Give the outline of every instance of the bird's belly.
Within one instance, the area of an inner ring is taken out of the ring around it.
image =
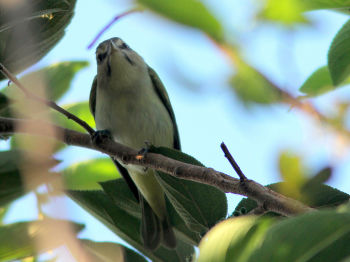
[[[102,130],[106,129],[110,131],[114,140],[135,149],[140,149],[145,147],[145,142],[151,143],[152,145],[157,146],[173,147],[173,124],[169,115],[166,109],[159,99],[159,101],[148,100],[144,97],[140,99],[136,96],[135,98],[131,97],[126,98],[109,95],[105,93],[100,93],[100,100],[97,95],[96,108],[96,113],[95,117],[97,130]]]

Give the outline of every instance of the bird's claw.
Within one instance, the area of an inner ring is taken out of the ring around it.
[[[100,144],[107,140],[113,139],[110,131],[108,130],[96,130],[91,137],[93,143],[96,144]]]

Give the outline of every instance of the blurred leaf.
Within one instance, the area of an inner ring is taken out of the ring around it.
[[[91,113],[90,112],[88,102],[80,102],[68,105],[64,105],[63,108],[83,120],[92,127],[95,127],[95,122],[93,117]],[[55,112],[53,112],[53,118],[55,123],[66,128],[71,129],[85,133],[87,131],[81,127],[81,126],[59,113]]]
[[[0,227],[3,223],[3,221],[10,208],[9,209],[10,205],[6,205],[8,206],[0,206]]]
[[[64,30],[72,18],[76,0],[31,0],[27,1],[18,1],[14,4],[9,4],[5,1],[1,2],[0,7],[0,60],[12,73],[18,73],[38,61],[51,50],[64,35]],[[0,80],[5,78],[1,73]]]
[[[63,170],[62,174],[64,182],[66,188],[70,190],[95,190],[102,189],[99,182],[102,182],[115,179],[120,178],[120,176],[116,168],[110,158],[100,158],[78,163],[68,167]]]
[[[340,84],[349,77],[350,71],[350,21],[349,19],[338,32],[334,38],[331,44],[328,54],[328,65],[332,80],[333,84],[336,86]]]
[[[48,97],[46,98],[54,101],[58,100],[70,87],[73,78],[77,72],[89,64],[85,61],[73,61],[69,62],[65,62],[57,63],[28,74],[21,78],[20,82],[24,84],[26,88],[31,90],[35,95],[39,89],[39,83],[43,83],[43,85],[46,89]],[[11,98],[15,98],[13,104],[9,107],[16,115],[20,115],[21,117],[25,117],[51,119],[51,117],[47,115],[49,111],[49,107],[39,107],[37,115],[33,116],[33,110],[29,110],[29,116],[28,113],[28,108],[34,109],[38,102],[30,99],[27,99],[21,90],[12,84],[4,89],[3,92]],[[66,145],[54,139],[47,137],[42,137],[43,143],[50,144],[55,144],[57,149],[63,148]],[[11,140],[11,148],[18,148],[18,137],[31,137],[30,135],[20,134],[15,134]],[[60,115],[58,112],[53,112],[54,116]],[[61,115],[57,117],[62,119],[66,117]],[[11,117],[12,114],[4,116]],[[0,115],[1,113],[1,106],[0,108]]]
[[[97,242],[89,240],[82,239],[83,248],[87,251],[90,258],[93,262],[113,262],[117,261],[124,262],[146,262],[147,260],[139,254],[132,250],[122,245],[116,243],[108,242]]]
[[[282,193],[290,196],[293,198],[299,198],[300,189],[307,179],[305,175],[306,171],[304,166],[302,165],[301,158],[297,155],[287,151],[285,151],[280,154],[279,159],[279,165],[280,173],[282,178],[286,183],[281,184],[281,189],[280,189]]]
[[[304,184],[303,187],[310,189],[315,185],[317,186],[320,184],[322,184],[328,181],[332,175],[332,170],[330,167],[326,167],[321,170],[316,174],[312,177],[307,180]]]
[[[350,213],[338,213],[334,211],[320,211],[318,212],[312,212],[280,221],[281,222],[275,224],[267,231],[266,236],[261,246],[252,255],[248,261],[301,261],[308,261],[312,262],[321,261],[338,261],[350,255],[349,243],[350,239]],[[307,232],[307,234],[299,233],[301,232]]]
[[[349,77],[344,80],[346,81],[341,82],[338,86],[334,86],[331,77],[329,70],[327,66],[323,66],[315,71],[310,76],[303,84],[300,88],[299,91],[305,93],[309,97],[317,96],[336,89],[337,88],[346,85],[350,83],[350,79]]]
[[[262,74],[252,67],[243,61],[236,61],[236,73],[233,77],[231,81],[232,86],[235,91],[236,95],[245,103],[250,104],[248,103],[268,104],[280,102],[282,98],[279,90],[266,79]]]
[[[199,246],[199,254],[197,262],[206,262],[213,261],[217,262],[246,261],[251,253],[260,246],[264,239],[266,232],[274,221],[270,219],[260,219],[254,216],[246,216],[238,218],[228,219],[218,224],[204,236]],[[259,261],[270,261],[268,260],[256,260]]]
[[[129,213],[137,213],[135,212],[130,212],[130,210],[138,204],[130,191],[125,190],[127,187],[126,183],[122,181],[124,183],[114,182],[119,188],[115,188],[116,193],[118,193],[121,186],[125,187],[120,195],[120,197],[131,199],[134,198],[135,205],[134,203],[129,209],[128,213],[102,191],[69,191],[68,195],[75,201],[105,225],[113,232],[151,259],[153,261],[170,261],[168,262],[186,261],[186,257],[190,257],[194,252],[193,247],[179,240],[176,250],[170,250],[161,246],[156,251],[152,252],[144,248],[141,239],[140,230],[141,218],[141,213],[136,217]],[[108,182],[104,182],[103,186]]]
[[[46,95],[48,100],[56,101],[64,95],[71,85],[73,79],[77,72],[89,65],[87,61],[67,61],[65,62],[56,63],[25,75],[19,79],[22,84],[29,90],[35,94],[37,93],[39,87],[38,82],[43,82],[46,89]],[[28,100],[23,92],[17,87],[13,84],[12,84],[1,91],[9,97],[26,100]]]
[[[28,168],[34,170],[39,168],[42,169],[46,168],[47,169],[51,168],[58,163],[57,161],[50,157],[46,156],[41,156],[42,162],[39,167],[32,164],[22,162],[21,154],[22,156],[25,151],[15,150],[9,151],[0,151],[0,206],[6,205],[25,194],[26,191],[23,182],[20,172],[20,170]],[[35,179],[30,182],[35,184],[29,186],[36,186],[38,181]],[[30,154],[38,154],[34,152],[30,152]],[[29,154],[28,152],[25,154]]]
[[[314,183],[310,183],[306,182],[300,189],[299,197],[295,198],[295,199],[300,201],[309,206],[316,208],[321,208],[337,206],[350,200],[350,195],[324,184],[317,184],[315,179]],[[236,216],[243,215],[249,212],[253,209],[257,207],[257,203],[253,200],[249,198],[245,198],[239,202],[235,209],[234,215]],[[288,197],[294,197],[286,193],[288,192],[282,191],[286,186],[284,182],[279,182],[272,184],[266,186],[271,189]],[[320,172],[329,172],[325,169]],[[313,178],[310,179],[313,180]]]
[[[258,15],[261,17],[268,20],[281,23],[285,25],[292,25],[296,23],[305,23],[309,20],[302,14],[305,9],[304,2],[300,0],[282,0],[284,1],[276,0],[268,0],[264,7],[263,11]]]
[[[223,38],[223,29],[220,23],[202,2],[198,0],[176,0],[178,1],[166,0],[161,1],[153,0],[136,0],[141,4],[158,13],[170,19],[175,21],[192,27],[197,28],[203,31],[218,41],[221,41]]]
[[[350,252],[348,246],[350,238],[350,213],[338,213],[335,211],[320,211],[318,212],[311,212],[298,216],[280,220],[265,219],[260,219],[254,216],[247,216],[230,219],[219,224],[210,231],[203,239],[200,245],[199,262],[208,261],[248,261],[246,262],[265,261],[277,262],[284,261],[341,261],[342,258],[349,256]]]
[[[219,221],[225,218],[227,213],[227,201],[225,193],[215,187],[191,181],[176,178],[158,171],[158,175],[157,178],[164,190],[168,198],[186,224],[191,230],[202,234],[206,232]],[[191,156],[173,149],[160,147],[154,147],[149,151],[156,153],[184,162],[200,166],[204,166],[202,164]]]
[[[9,107],[11,103],[10,99],[4,94],[3,94],[1,90],[0,95],[0,116],[6,117],[10,117],[10,114]]]
[[[20,78],[20,82],[29,90],[36,95],[56,102],[70,87],[73,78],[77,72],[88,65],[88,63],[84,61],[73,61],[71,62],[65,62],[57,63],[25,75]],[[47,115],[50,110],[49,107],[41,105],[37,101],[27,98],[23,91],[13,84],[3,89],[1,92],[9,98],[11,98],[12,102],[9,108],[6,112],[10,109],[10,113],[5,114],[1,114],[1,106],[0,109],[0,114],[7,117],[34,118],[43,118],[46,120],[51,118]]]
[[[307,10],[324,9],[335,9],[333,10],[342,9],[346,9],[350,7],[350,1],[348,0],[342,0],[338,1],[332,0],[303,0],[304,5]]]
[[[54,234],[58,228],[69,223],[73,225],[76,234],[84,228],[84,225],[70,222],[70,221],[45,218],[44,220],[28,222],[21,222],[0,226],[0,261],[6,261],[19,259],[31,256],[35,256],[43,252],[51,250],[65,243],[65,240]],[[41,241],[39,247],[36,243],[40,237],[51,241]],[[42,248],[39,251],[38,248]]]

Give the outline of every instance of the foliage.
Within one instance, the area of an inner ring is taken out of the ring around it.
[[[227,218],[227,199],[223,192],[211,186],[180,179],[158,172],[157,178],[166,194],[169,217],[176,234],[178,245],[173,251],[162,246],[153,252],[144,248],[140,235],[141,213],[140,206],[109,158],[96,158],[66,167],[60,174],[53,172],[59,162],[49,155],[40,155],[32,148],[23,148],[17,140],[25,135],[15,135],[11,136],[11,149],[0,153],[0,260],[13,260],[33,257],[33,262],[43,253],[53,250],[66,243],[51,229],[69,223],[73,228],[73,237],[93,261],[147,261],[145,257],[157,261],[272,261],[340,261],[350,257],[348,245],[350,238],[350,216],[349,195],[325,184],[332,175],[332,168],[326,167],[316,173],[310,172],[300,156],[289,151],[281,152],[279,156],[279,172],[283,181],[266,187],[320,210],[287,218],[269,213],[262,216],[246,215],[258,206],[250,197],[240,201],[231,217]],[[193,28],[206,34],[232,63],[235,70],[229,80],[232,90],[240,101],[248,105],[261,105],[284,104],[288,106],[300,105],[302,101],[327,93],[350,83],[350,25],[349,21],[340,29],[330,44],[327,65],[318,69],[308,77],[298,90],[306,95],[301,99],[275,84],[245,58],[240,49],[242,43],[237,39],[234,43],[223,23],[203,1],[195,0],[162,1],[150,0],[137,0],[135,2],[167,19]],[[55,46],[62,37],[74,13],[75,0],[46,1],[42,0],[27,1],[28,6],[7,5],[0,1],[0,62],[13,72],[17,74],[37,62]],[[34,179],[29,182],[20,174],[24,169],[36,174],[43,173],[50,189],[56,187],[55,181],[60,178],[68,196],[143,255],[137,253],[121,244],[80,239],[75,235],[85,226],[71,222],[49,218],[39,210],[39,220],[4,224],[4,218],[14,200],[30,192],[35,192],[39,203],[38,207],[54,194],[38,193],[42,181]],[[312,27],[312,23],[305,12],[320,9],[333,9],[348,14],[350,1],[318,0],[267,0],[262,2],[254,17],[257,21],[287,30],[294,30],[302,25]],[[36,84],[39,80],[45,83],[47,98],[57,102],[69,89],[76,74],[89,64],[84,61],[64,61],[27,73],[20,79],[33,93],[38,91]],[[44,118],[50,116],[53,123],[71,129],[84,132],[82,128],[56,112],[42,108],[29,115],[24,109],[32,107],[36,103],[28,99],[12,84],[0,91],[0,117]],[[62,106],[94,127],[94,122],[86,100]],[[196,158],[175,150],[153,147],[150,151],[187,163],[203,166]],[[335,130],[348,131],[344,121],[337,122],[323,116],[322,121]],[[35,244],[39,237],[45,236],[52,240],[38,249]],[[31,155],[42,160],[34,164],[24,161],[23,155]],[[67,146],[60,143],[55,142],[53,153]],[[340,111],[333,119],[344,118],[344,110]],[[54,142],[47,138],[40,138],[43,144]],[[195,246],[199,247],[198,256],[195,255]],[[34,37],[26,37],[30,33]]]

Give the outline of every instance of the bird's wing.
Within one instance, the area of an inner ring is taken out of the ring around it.
[[[89,101],[89,105],[90,111],[95,119],[96,98],[97,81],[97,76],[95,76],[93,81],[90,93]]]
[[[150,67],[148,67],[149,74],[156,92],[159,97],[166,108],[168,112],[173,123],[174,133],[174,148],[178,150],[181,150],[181,148],[178,129],[177,126],[175,116],[172,108],[170,102],[168,95],[164,86],[156,72]]]

